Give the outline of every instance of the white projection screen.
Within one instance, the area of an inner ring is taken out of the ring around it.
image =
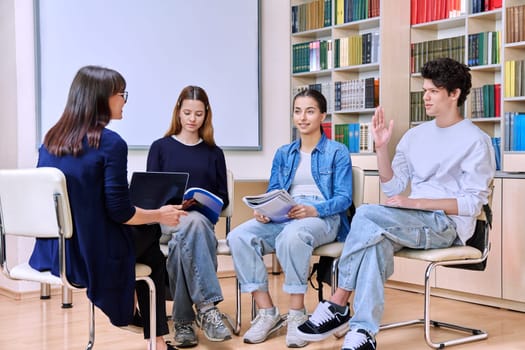
[[[147,148],[155,140],[163,136],[169,125],[176,100],[181,89],[188,85],[199,85],[207,91],[212,109],[216,141],[223,149],[242,150],[261,150],[259,19],[259,0],[35,0],[37,89],[38,143],[45,133],[58,119],[63,111],[71,81],[80,67],[87,65],[100,65],[120,71],[126,79],[129,96],[122,121],[112,121],[109,127],[121,134],[131,149]]]

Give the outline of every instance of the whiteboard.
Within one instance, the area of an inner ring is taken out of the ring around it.
[[[127,142],[130,148],[147,148],[155,140],[163,136],[169,125],[176,100],[182,88],[188,85],[202,86],[208,94],[212,110],[216,143],[224,149],[255,150],[261,149],[260,121],[259,16],[259,0],[73,0],[35,0],[37,89],[38,139],[40,143],[49,128],[56,123],[63,111],[71,82],[78,69],[86,65],[99,65],[118,70],[126,78],[129,95],[122,121],[112,121],[108,127],[118,132]]]

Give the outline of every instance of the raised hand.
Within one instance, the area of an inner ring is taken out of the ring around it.
[[[384,111],[382,107],[378,106],[375,111],[374,115],[372,119],[372,132],[376,149],[380,149],[388,144],[392,135],[394,121],[390,120],[387,128],[384,117]]]

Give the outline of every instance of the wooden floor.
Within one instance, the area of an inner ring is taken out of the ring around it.
[[[54,296],[49,300],[42,301],[37,298],[16,301],[0,295],[0,350],[31,350],[85,349],[88,331],[88,305],[84,292],[75,292],[74,297],[74,308],[62,310],[60,296]],[[483,329],[489,332],[489,338],[485,341],[451,347],[457,349],[469,350],[502,349],[525,349],[525,313],[511,311],[439,298],[435,298],[432,303],[436,306],[432,316],[439,320],[457,322]],[[97,309],[95,345],[96,350],[111,349],[146,350],[146,342],[142,339],[142,335],[111,326],[106,317]],[[419,318],[423,300],[420,294],[405,292],[387,288],[384,322],[392,322],[397,320]],[[377,335],[378,349],[399,350],[429,349],[423,339],[422,327],[415,326],[401,329],[386,330]],[[241,337],[235,336],[232,340],[220,343],[211,343],[199,332],[200,343],[196,349],[226,350],[231,349],[285,349],[285,329],[280,333],[261,344],[253,345],[244,344]],[[221,278],[224,296],[228,299],[219,305],[221,310],[234,315],[234,293],[235,278]],[[283,313],[287,311],[287,296],[281,290],[282,276],[270,276],[271,290],[275,297],[275,301]],[[339,350],[343,341],[332,337],[324,341],[310,344],[305,348],[311,350],[332,349]],[[248,295],[243,295],[243,333],[249,326],[250,299]],[[307,309],[311,312],[317,304],[315,291],[309,290],[307,301]],[[436,330],[434,334],[440,339],[445,339],[452,334],[443,330]],[[172,304],[168,304],[169,311]]]

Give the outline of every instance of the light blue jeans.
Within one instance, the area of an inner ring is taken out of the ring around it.
[[[394,270],[394,253],[404,247],[423,249],[448,247],[454,243],[457,235],[455,223],[442,211],[426,211],[392,208],[376,205],[362,205],[357,210],[351,222],[351,228],[347,237],[339,264],[339,276],[338,287],[354,292],[354,298],[353,302],[354,314],[349,323],[351,329],[365,329],[373,334],[377,334],[384,308],[384,283],[392,274]]]
[[[292,294],[302,294],[306,292],[311,257],[313,249],[321,245],[335,240],[340,224],[340,218],[337,214],[323,218],[311,217],[279,223],[270,222],[265,224],[252,219],[238,226],[228,234],[227,241],[231,251],[235,270],[243,292],[268,291],[268,282],[267,269],[264,263],[263,256],[275,252],[283,270],[285,277],[283,288],[285,292]],[[299,196],[294,198],[298,203],[311,204],[325,199],[314,196]]]
[[[193,306],[199,307],[206,304],[217,303],[223,300],[222,292],[217,275],[217,257],[216,253],[217,245],[213,224],[204,216],[196,211],[190,211],[187,216],[182,216],[179,225],[172,227],[162,226],[163,232],[172,232],[172,239],[168,242],[169,254],[167,260],[167,270],[169,278],[170,290],[174,301],[173,305],[172,318],[174,322],[192,322],[195,318],[195,312]]]

